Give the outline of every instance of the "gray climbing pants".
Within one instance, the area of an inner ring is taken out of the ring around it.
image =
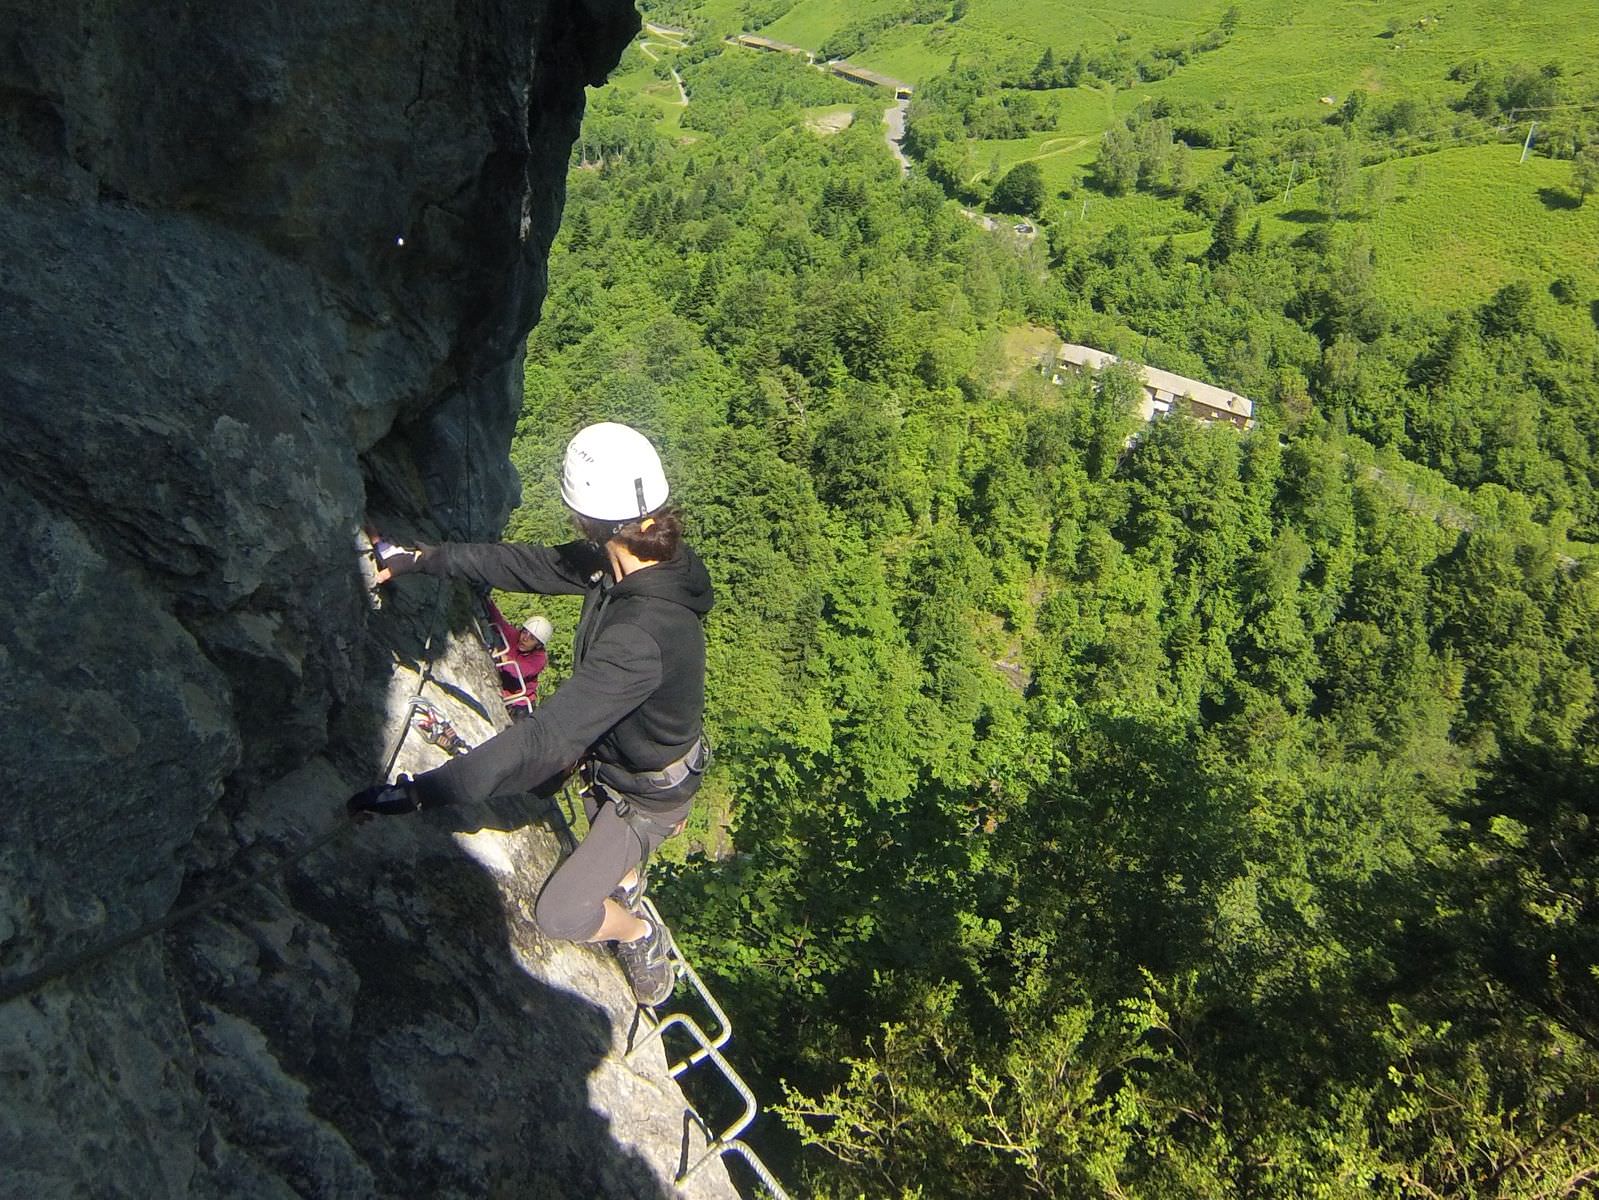
[[[597,797],[593,787],[583,789],[583,803],[591,827],[579,846],[552,874],[536,903],[535,917],[540,928],[548,937],[573,941],[591,941],[604,920],[604,900],[630,870],[641,865],[687,816],[692,806],[692,797],[670,810],[651,813],[648,820],[630,822],[620,815],[611,801]]]

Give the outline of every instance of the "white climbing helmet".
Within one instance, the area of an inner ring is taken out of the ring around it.
[[[665,504],[670,490],[657,452],[645,435],[620,423],[604,422],[585,427],[572,438],[567,447],[562,470],[561,495],[566,504],[577,513],[597,520],[619,522],[644,516]]]
[[[524,622],[522,628],[541,643],[548,645],[553,636],[554,630],[552,622],[546,617],[541,615],[535,615]]]

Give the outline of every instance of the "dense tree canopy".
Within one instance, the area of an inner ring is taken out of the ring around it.
[[[711,618],[710,730],[720,757],[706,795],[731,822],[734,853],[680,862],[657,893],[682,942],[715,982],[794,1137],[766,1148],[814,1196],[1567,1195],[1593,1182],[1599,1133],[1593,822],[1599,815],[1599,572],[1564,536],[1598,531],[1592,353],[1540,328],[1532,298],[1510,289],[1478,312],[1436,319],[1388,311],[1371,290],[1369,248],[1345,228],[1296,244],[1262,242],[1241,192],[1211,211],[1211,251],[1053,233],[1051,248],[978,226],[919,173],[902,180],[873,118],[824,140],[806,129],[799,106],[824,102],[782,66],[749,93],[742,78],[781,55],[684,64],[706,140],[670,145],[608,101],[578,157],[543,320],[531,337],[516,460],[529,479],[548,479],[570,429],[590,419],[628,419],[657,439],[723,600]],[[1136,367],[1051,383],[1002,336],[1027,322],[1255,395],[1260,426],[1247,433],[1173,417],[1140,426]],[[560,535],[559,505],[536,485],[511,534]]]

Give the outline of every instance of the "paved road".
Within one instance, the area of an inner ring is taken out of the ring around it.
[[[905,134],[905,116],[909,100],[900,100],[885,112],[884,121],[887,128],[886,140],[892,152],[899,161],[902,175],[909,175],[911,167],[911,162],[902,150],[902,144]]]

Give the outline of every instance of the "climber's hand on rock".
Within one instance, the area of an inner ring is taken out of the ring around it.
[[[376,577],[376,583],[382,584],[397,576],[416,571],[423,552],[422,548],[407,547],[393,544],[378,536],[372,539],[373,551],[377,559],[379,567]]]
[[[376,816],[400,815],[416,811],[420,804],[410,779],[403,777],[392,784],[384,784],[370,787],[351,797],[347,802],[347,811],[352,818],[364,821]]]

